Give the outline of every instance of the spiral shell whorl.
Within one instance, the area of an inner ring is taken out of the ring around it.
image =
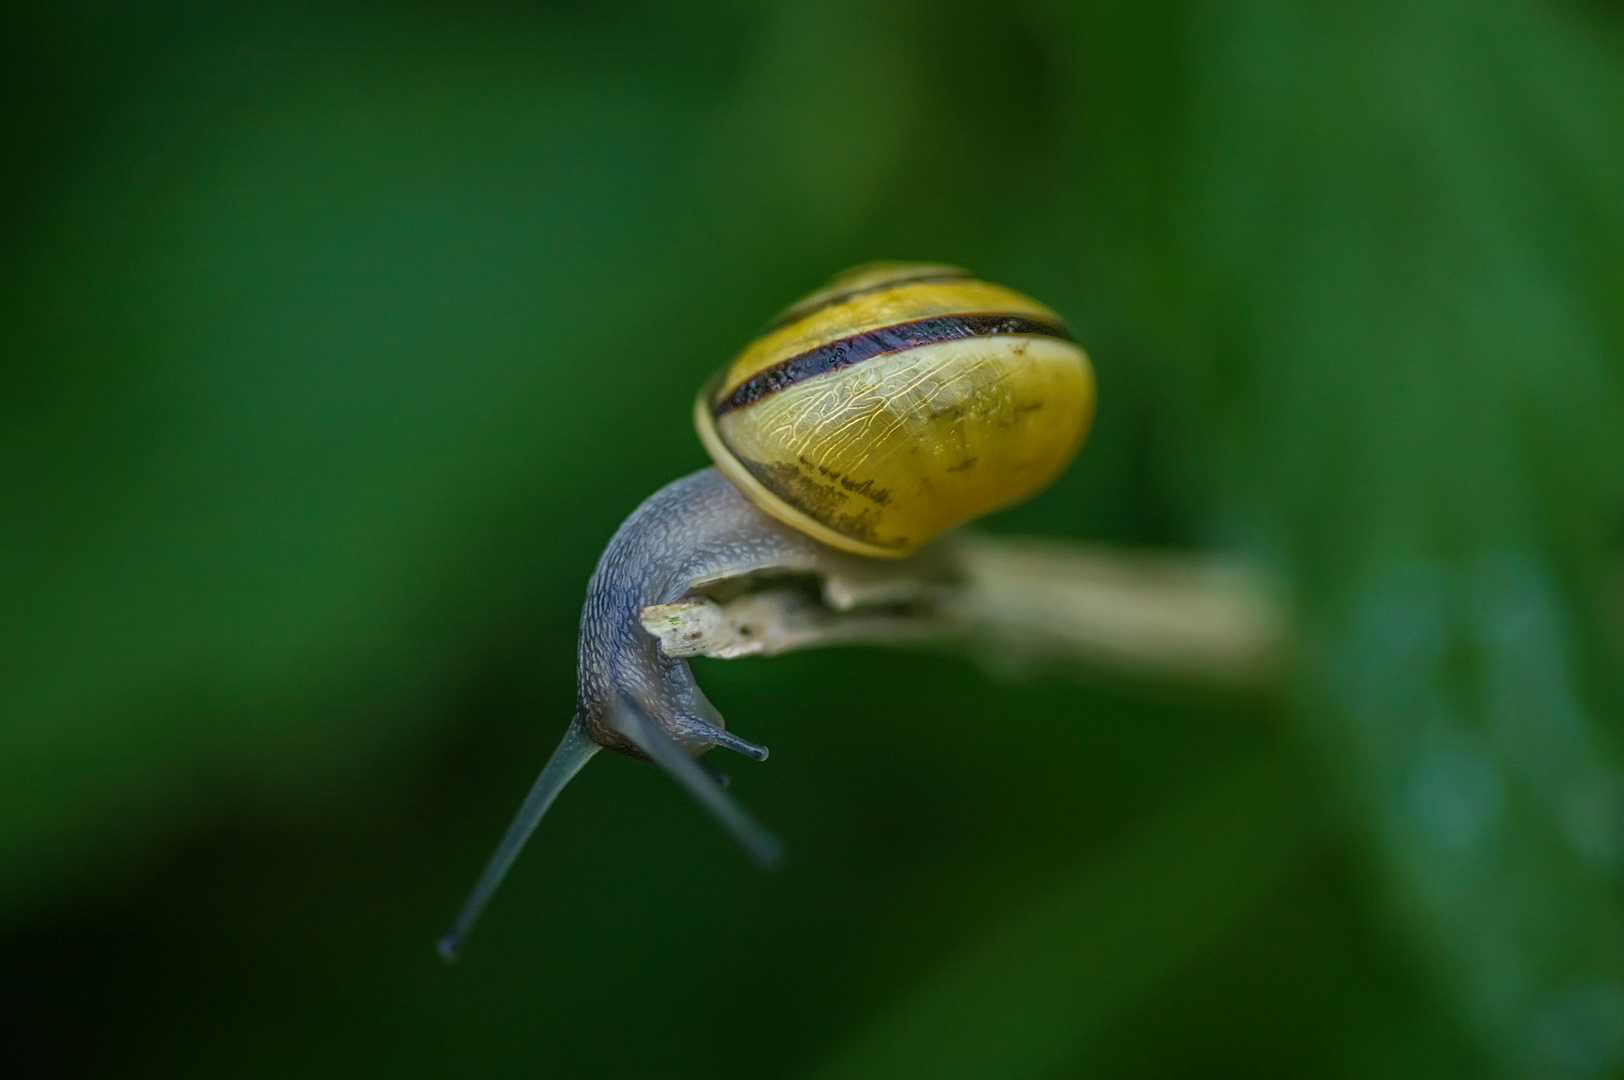
[[[696,428],[718,468],[764,511],[824,543],[867,556],[902,557],[947,528],[1028,497],[1052,480],[1067,464],[1085,436],[1094,408],[1094,384],[1088,360],[1054,312],[1017,292],[972,278],[959,269],[933,264],[876,264],[851,270],[782,314],[701,392],[695,406]]]

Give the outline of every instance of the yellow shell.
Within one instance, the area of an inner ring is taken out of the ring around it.
[[[1064,469],[1082,442],[1092,419],[1096,392],[1089,360],[1051,309],[1007,288],[973,279],[959,268],[930,264],[877,263],[854,268],[788,309],[701,390],[695,405],[696,428],[715,465],[761,509],[822,542],[867,556],[903,557],[946,528],[1022,500],[1045,486]]]

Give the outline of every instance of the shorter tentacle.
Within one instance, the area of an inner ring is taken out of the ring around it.
[[[684,724],[711,743],[747,756],[758,762],[767,760],[769,753],[768,748],[748,740],[697,717],[690,716],[684,718]]]

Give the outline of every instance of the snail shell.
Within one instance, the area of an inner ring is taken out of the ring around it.
[[[1072,459],[1087,432],[1094,412],[1095,388],[1089,360],[1054,311],[1011,289],[974,279],[959,268],[934,264],[876,263],[852,269],[782,313],[699,393],[694,409],[697,432],[718,469],[763,511],[826,544],[866,556],[901,557],[952,526],[1029,497],[1053,480]]]

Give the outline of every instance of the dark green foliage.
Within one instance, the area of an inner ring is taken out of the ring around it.
[[[1335,6],[1270,2],[620,4],[196,4],[7,4],[0,22],[0,698],[0,890],[8,1075],[1083,1076],[1608,1076],[1624,1074],[1624,782],[1618,742],[1624,619],[1617,558],[1624,518],[1624,27],[1616,5],[1439,0]],[[705,667],[700,678],[739,731],[774,748],[768,765],[731,764],[737,794],[788,842],[784,869],[764,877],[669,782],[641,763],[599,758],[557,805],[457,969],[440,967],[432,947],[571,712],[577,606],[599,547],[641,497],[705,460],[687,422],[692,392],[780,305],[845,265],[883,256],[953,261],[1041,297],[1068,317],[1100,369],[1100,425],[1078,464],[1049,492],[989,528],[1254,552],[1288,578],[1299,630],[1295,677],[1274,702],[992,681],[951,658],[845,652]]]

